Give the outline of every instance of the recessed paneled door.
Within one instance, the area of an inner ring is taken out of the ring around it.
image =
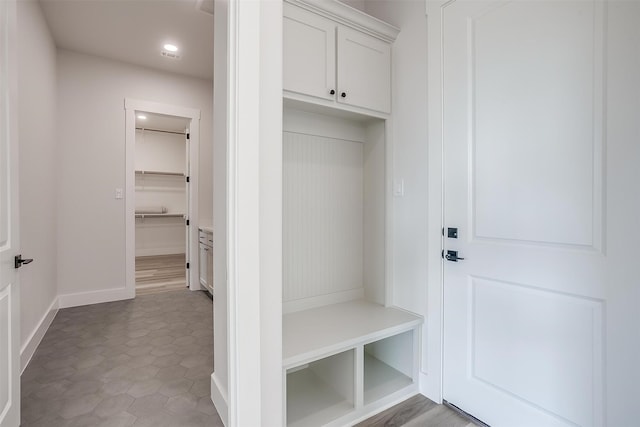
[[[17,125],[15,103],[15,74],[16,70],[15,39],[16,5],[14,0],[0,1],[0,427],[17,427],[20,423],[20,409],[19,316],[19,301],[18,276],[14,267],[15,257],[19,249],[17,191],[17,135],[15,131]]]
[[[493,426],[603,426],[604,360],[604,244],[606,231],[603,227],[604,137],[604,3],[595,1],[498,1],[452,1],[443,8],[443,124],[445,168],[445,227],[457,228],[457,233],[444,232],[444,399]]]

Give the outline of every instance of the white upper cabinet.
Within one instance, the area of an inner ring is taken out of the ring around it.
[[[336,1],[290,0],[284,7],[284,26],[283,30],[284,44],[283,85],[285,98],[373,115],[385,115],[391,113],[391,45],[398,33],[398,29]]]
[[[369,109],[387,113],[391,112],[391,48],[390,44],[352,29],[339,26],[337,40],[337,61],[338,101],[345,104]]]
[[[335,65],[336,61],[335,46],[335,23],[318,15],[290,5],[285,4],[284,29],[284,63],[283,70],[285,90],[331,100],[335,99],[336,87]]]

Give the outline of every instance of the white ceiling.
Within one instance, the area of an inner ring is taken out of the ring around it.
[[[45,17],[57,46],[64,49],[108,58],[162,70],[211,80],[213,76],[213,15],[202,10],[212,10],[212,0],[40,0]],[[180,60],[167,59],[160,54],[164,43],[173,43],[179,47]]]

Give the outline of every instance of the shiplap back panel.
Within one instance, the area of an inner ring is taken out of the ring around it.
[[[283,137],[283,302],[293,301],[363,288],[363,143],[291,132],[284,132]]]

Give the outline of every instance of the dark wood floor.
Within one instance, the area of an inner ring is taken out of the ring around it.
[[[356,425],[356,427],[398,427],[402,426],[407,427],[475,427],[476,425],[446,406],[437,404],[421,395],[417,395],[395,406]]]
[[[183,290],[186,286],[185,254],[174,254],[172,255],[167,255],[136,257],[136,294],[139,295],[178,290]]]

